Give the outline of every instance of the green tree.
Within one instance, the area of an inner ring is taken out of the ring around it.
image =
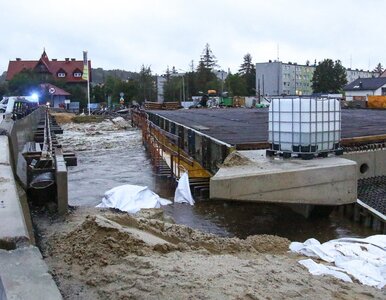
[[[207,43],[201,55],[199,64],[200,63],[201,64],[207,69],[213,70],[214,68],[218,66],[217,63],[216,56],[215,56],[210,48],[210,45]]]
[[[240,67],[239,72],[240,77],[244,80],[246,89],[246,94],[243,95],[255,95],[256,93],[256,71],[255,66],[252,61],[252,57],[248,52],[243,58],[244,60]]]
[[[209,44],[206,44],[199,61],[197,68],[196,76],[195,85],[197,92],[202,92],[205,94],[208,90],[212,89],[217,90],[219,89],[221,85],[218,79],[214,73],[213,74],[214,69],[217,65],[217,61],[215,56],[210,48]]]
[[[240,74],[229,74],[225,82],[225,84],[228,88],[229,92],[228,90],[230,96],[242,96],[247,94],[247,88],[245,80]]]
[[[91,98],[92,98],[94,103],[101,103],[106,102],[106,99],[105,88],[103,84],[98,84],[93,87],[92,86],[91,93]]]
[[[163,87],[164,91],[164,94],[163,94],[165,102],[180,101],[182,100],[182,91],[183,83],[182,81],[184,80],[182,76],[173,76],[168,80],[166,81]]]
[[[24,70],[14,76],[8,83],[8,88],[10,93],[16,95],[28,95],[32,93],[32,91],[36,90],[36,89],[41,82],[42,84],[40,77],[32,70]]]
[[[5,82],[4,82],[0,84],[0,100],[2,97],[3,96],[8,94],[8,84]]]
[[[145,101],[155,101],[157,97],[155,79],[152,73],[150,66],[146,66],[142,65],[138,80],[139,86],[138,94],[139,98],[138,97],[138,102],[141,103]]]
[[[312,86],[314,93],[337,93],[341,91],[344,86],[347,82],[346,72],[340,61],[338,60],[334,62],[333,60],[329,59],[325,59],[317,65],[313,74],[312,82]]]
[[[384,69],[381,63],[378,63],[374,70],[372,71],[375,72],[380,75],[384,72]]]

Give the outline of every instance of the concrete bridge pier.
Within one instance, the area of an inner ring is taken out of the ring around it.
[[[239,151],[232,155],[238,156],[234,163],[231,157],[210,180],[210,198],[228,200],[289,204],[295,205],[306,215],[310,215],[312,206],[334,206],[352,203],[357,201],[357,181],[356,162],[340,157],[316,158],[312,160],[303,160],[295,158],[286,159],[266,157],[264,150],[252,150],[250,151]]]

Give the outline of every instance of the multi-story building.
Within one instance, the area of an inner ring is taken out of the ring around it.
[[[276,95],[274,96],[289,95],[310,95],[313,93],[312,86],[312,79],[316,66],[307,64],[305,65],[300,65],[296,63],[284,63],[280,61],[268,61],[270,62],[256,64],[256,90],[257,94],[269,96]],[[358,70],[346,69],[346,73],[348,82],[351,82],[358,78],[367,78],[376,77],[377,73],[368,71]]]
[[[84,66],[83,65],[83,60],[77,60],[74,58],[65,58],[65,60],[49,59],[47,55],[45,50],[44,50],[39,60],[23,60],[18,58],[14,61],[9,61],[8,69],[6,79],[8,81],[12,79],[15,75],[23,71],[27,70],[31,70],[36,73],[40,75],[43,80],[47,80],[51,76],[56,80],[60,80],[68,84],[79,84],[87,87],[87,80],[82,78]],[[88,60],[89,77],[91,82],[91,62],[92,61]]]
[[[361,70],[348,68],[346,71],[347,82],[348,84],[354,81],[359,78],[372,78],[379,77],[379,73],[377,72]]]

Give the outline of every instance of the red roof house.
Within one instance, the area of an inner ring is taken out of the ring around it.
[[[18,58],[14,61],[9,61],[8,69],[7,73],[6,80],[10,80],[17,74],[25,70],[32,70],[38,73],[46,74],[50,74],[57,80],[63,80],[67,83],[86,83],[86,80],[82,79],[83,71],[83,60],[77,60],[74,58],[66,58],[62,61],[55,59],[50,60],[44,50],[39,60],[22,60]],[[91,62],[92,61],[88,60],[88,65],[90,80],[91,82]]]

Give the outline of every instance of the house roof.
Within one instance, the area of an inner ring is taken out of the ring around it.
[[[70,96],[71,94],[60,88],[52,84],[48,83],[42,83],[44,84],[40,84],[40,88],[45,91],[49,91],[52,87],[53,88],[55,92],[51,95],[56,96]]]
[[[346,85],[344,88],[345,91],[351,91],[372,90],[376,90],[386,84],[386,77],[377,77],[375,78],[359,78],[352,82]]]
[[[87,82],[81,77],[74,77],[74,73],[78,70],[83,70],[83,60],[78,60],[66,58],[66,59],[61,61],[57,60],[49,60],[48,56],[44,50],[39,60],[25,60],[17,59],[13,61],[9,61],[8,69],[7,73],[6,80],[10,80],[17,74],[24,70],[34,69],[40,65],[44,65],[47,71],[52,74],[55,78],[63,80],[67,82],[75,83],[78,82]],[[58,78],[57,73],[58,75],[59,71],[66,73],[66,77],[62,78],[63,77]],[[88,64],[90,80],[91,82],[91,63],[89,59]]]

